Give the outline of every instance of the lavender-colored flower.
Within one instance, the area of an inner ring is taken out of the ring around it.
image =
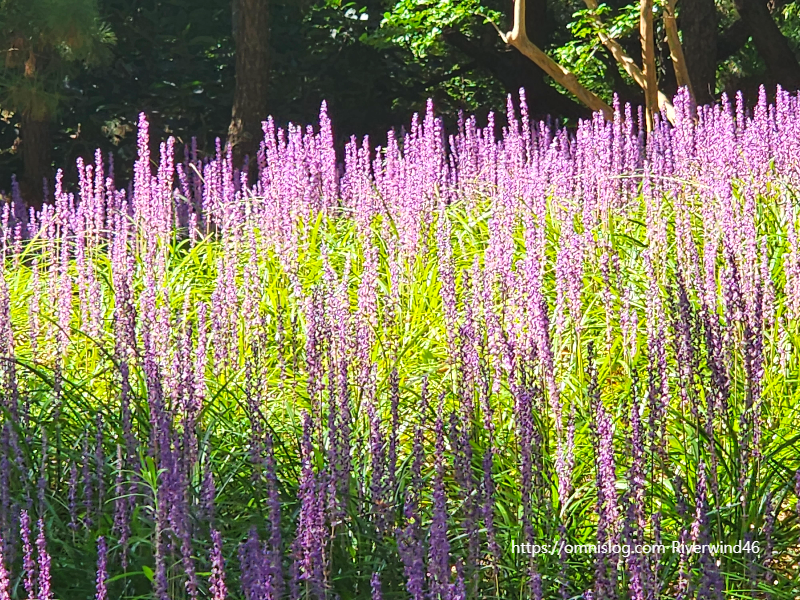
[[[27,594],[27,598],[31,599],[36,598],[37,567],[33,553],[31,523],[29,515],[27,510],[23,509],[20,514],[20,532],[22,540],[24,583],[24,587]]]
[[[248,600],[273,600],[278,597],[268,594],[267,586],[269,574],[269,566],[264,547],[260,541],[257,530],[252,527],[245,542],[240,545],[238,553],[241,572],[240,582],[244,596]]]
[[[6,566],[5,557],[3,551],[5,544],[3,541],[2,536],[0,536],[0,600],[11,600],[10,589],[10,579],[8,570]]]
[[[301,504],[296,536],[293,545],[294,559],[298,567],[294,584],[298,585],[302,580],[310,586],[312,593],[318,596],[322,594],[325,587],[324,570],[324,550],[328,533],[325,522],[324,487],[313,467],[313,449],[311,440],[312,424],[310,416],[306,412],[303,418],[302,467],[298,496]]]
[[[430,580],[430,591],[431,597],[437,600],[449,600],[450,572],[450,544],[447,536],[448,528],[448,515],[444,483],[445,467],[444,463],[445,441],[443,416],[444,408],[444,397],[440,401],[434,428],[436,437],[435,448],[435,469],[433,487],[433,514],[429,537],[430,543],[428,553],[428,569]]]
[[[91,466],[91,455],[89,451],[88,431],[84,434],[82,449],[82,482],[84,497],[84,509],[85,513],[83,522],[85,528],[91,528],[93,524],[94,505],[93,498],[93,480]]]
[[[795,472],[794,481],[794,493],[797,498],[796,507],[798,514],[800,514],[800,468]]]
[[[78,473],[77,467],[74,461],[72,461],[69,468],[68,491],[68,505],[70,517],[70,521],[68,525],[71,530],[76,531],[78,527],[77,506]]]
[[[98,510],[102,513],[105,500],[105,458],[103,445],[104,441],[102,414],[98,413],[96,419],[95,444],[95,452],[94,459],[96,472],[95,475],[97,486],[97,500]]]
[[[284,582],[282,561],[281,508],[278,486],[277,471],[275,460],[272,437],[270,433],[265,432],[265,472],[267,483],[268,516],[270,525],[270,534],[268,542],[268,564],[269,570],[266,583],[268,600],[282,598],[284,589]]]
[[[455,273],[453,262],[453,252],[451,240],[452,233],[451,226],[444,203],[440,201],[439,213],[437,220],[437,248],[439,277],[441,284],[441,294],[445,319],[444,320],[449,348],[449,354],[454,360],[457,355],[457,337],[458,333],[457,318],[458,313],[457,308]]]
[[[695,492],[695,507],[694,518],[689,530],[690,539],[693,544],[703,544],[707,543],[709,531],[709,525],[708,483],[705,463],[701,461],[697,468],[698,474],[697,486]],[[702,574],[697,592],[698,597],[721,600],[725,587],[715,559],[709,552],[702,552],[699,558],[699,567]],[[750,537],[750,531],[745,536]]]
[[[515,397],[515,410],[517,414],[520,463],[520,480],[522,512],[522,530],[525,543],[534,543],[534,508],[537,503],[535,489],[542,487],[536,484],[540,476],[540,436],[534,425],[533,418],[533,402],[536,391],[521,387],[515,381],[513,389],[513,393]],[[529,585],[535,587],[536,583],[535,573],[531,572],[529,576]],[[534,562],[530,562],[531,571],[535,568]]]
[[[644,531],[646,526],[644,509],[645,503],[645,446],[639,402],[634,398],[630,410],[630,447],[631,461],[627,476],[628,480],[628,491],[625,496],[627,507],[627,517],[624,523],[624,535],[626,542],[634,547],[644,541]],[[632,553],[627,559],[627,567],[629,574],[631,595],[633,600],[644,600],[647,596],[647,591],[650,584],[646,570],[648,558],[638,553]],[[632,389],[637,390],[638,379],[634,378]]]
[[[386,498],[385,477],[386,461],[385,457],[386,451],[383,433],[381,429],[381,420],[375,405],[374,394],[370,393],[366,403],[366,410],[370,425],[370,454],[371,460],[370,493],[375,521],[377,529],[382,533],[386,526],[388,504]]]
[[[97,542],[97,557],[96,580],[96,600],[107,600],[108,596],[107,584],[108,580],[107,557],[107,544],[104,536],[99,536]]]
[[[463,517],[463,526],[467,535],[467,547],[466,568],[468,573],[473,573],[477,563],[479,550],[478,507],[476,501],[476,486],[473,480],[472,465],[473,454],[470,439],[470,425],[465,416],[463,422],[456,411],[452,411],[450,422],[450,438],[454,456],[455,478],[464,498]]]
[[[209,589],[212,600],[226,600],[227,596],[227,589],[225,581],[225,576],[224,559],[222,555],[222,538],[220,532],[212,529],[211,534],[212,541],[211,558],[211,573],[209,581]]]
[[[450,595],[450,600],[467,600],[467,592],[463,566],[460,560],[458,560],[455,565],[456,577],[454,583],[451,584]]]
[[[183,513],[181,526],[179,530],[181,541],[181,554],[183,570],[186,576],[185,587],[188,597],[196,600],[198,592],[198,584],[196,571],[194,561],[192,554],[192,543],[191,526],[188,521],[188,516],[184,508]]]
[[[427,378],[423,383],[421,394],[421,404],[419,412],[421,419],[415,431],[412,451],[411,484],[406,491],[404,506],[405,526],[397,532],[398,551],[404,566],[404,572],[406,579],[406,590],[411,596],[413,600],[420,600],[424,599],[425,583],[424,548],[421,527],[420,502],[422,479],[421,471],[424,458],[424,447],[425,415],[428,409],[427,398]]]
[[[371,596],[372,600],[383,600],[383,597],[381,587],[381,582],[379,574],[376,571],[372,576],[370,581],[371,591]]]
[[[542,600],[543,596],[542,583],[542,579],[541,575],[537,569],[534,560],[532,560],[529,576],[529,585],[531,597],[534,600]],[[467,596],[460,596],[464,598]]]
[[[665,452],[666,416],[669,404],[669,385],[666,350],[666,320],[664,306],[660,296],[660,288],[653,257],[648,251],[644,259],[649,282],[646,306],[647,319],[649,387],[648,391],[649,409],[649,433],[651,450],[659,456],[663,457]]]
[[[11,477],[11,470],[9,434],[9,429],[7,426],[2,428],[0,435],[0,538],[5,537],[7,545],[11,540],[16,538],[15,532],[12,532],[11,521],[11,491],[10,487]],[[5,551],[5,546],[0,549]]]
[[[155,570],[153,583],[155,596],[159,600],[169,600],[168,589],[169,584],[168,579],[165,553],[167,545],[164,539],[165,535],[164,531],[167,519],[165,514],[166,510],[163,506],[164,502],[158,502],[157,512],[155,522],[154,550],[155,558]]]
[[[589,396],[591,398],[594,415],[593,425],[596,433],[596,473],[598,526],[597,537],[599,544],[615,544],[618,539],[619,511],[617,495],[614,453],[613,426],[611,419],[600,397],[597,370],[594,360],[592,344],[590,342],[589,353],[590,373]],[[616,584],[616,569],[610,553],[600,551],[596,558],[595,592],[598,598],[606,599],[614,597]]]
[[[123,570],[127,569],[128,559],[128,551],[130,532],[130,512],[129,510],[131,498],[126,497],[126,488],[123,476],[123,464],[122,449],[121,445],[117,445],[117,464],[114,491],[114,517],[112,532],[118,536],[121,551],[120,560]]]
[[[400,422],[399,413],[400,392],[399,387],[399,374],[395,367],[390,374],[389,379],[390,411],[391,419],[386,464],[387,472],[387,487],[389,494],[393,497],[395,493],[396,481],[397,452]]]
[[[38,562],[38,600],[50,600],[54,597],[51,588],[51,558],[47,551],[44,521],[40,518],[38,522],[38,533],[36,542]]]
[[[42,457],[39,469],[39,475],[37,483],[37,491],[38,513],[43,515],[44,511],[45,498],[47,491],[47,463],[48,447],[46,430],[43,430],[41,435]]]

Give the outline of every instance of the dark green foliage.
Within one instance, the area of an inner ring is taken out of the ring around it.
[[[118,165],[130,164],[133,153],[132,127],[140,110],[148,113],[156,138],[171,133],[184,142],[197,135],[199,150],[213,152],[215,138],[227,134],[235,81],[230,3],[217,0],[1,0],[0,35],[6,49],[0,65],[0,189],[8,189],[11,173],[22,173],[21,157],[15,146],[19,136],[20,112],[26,105],[54,115],[52,164],[69,165],[79,156],[88,158],[98,146],[116,156]],[[502,43],[495,26],[504,32],[510,25],[511,0],[451,0],[433,3],[420,0],[272,0],[271,80],[268,111],[281,123],[311,121],[326,98],[339,135],[370,135],[374,144],[382,142],[385,131],[404,120],[409,112],[422,109],[429,96],[451,125],[461,109],[485,118],[489,106],[503,107],[506,94],[525,84],[533,111],[566,117],[570,112],[567,99],[532,66],[511,60],[516,54]],[[582,0],[528,0],[543,5],[546,18],[536,20],[545,51],[576,72],[582,84],[609,100],[615,91],[623,101],[640,102],[640,91],[619,68],[597,39],[596,25]],[[716,92],[752,91],[767,78],[766,68],[731,2],[717,2],[719,33]],[[607,32],[615,36],[634,59],[640,55],[635,1],[609,0],[598,9]],[[778,0],[771,4],[772,16],[796,53],[800,39],[798,1]],[[20,38],[47,50],[48,60],[37,60],[35,81],[26,80],[24,49],[13,49]],[[659,62],[664,90],[671,94],[675,85],[663,31],[657,31]],[[537,104],[532,88],[542,84],[553,93]],[[448,33],[458,34],[457,44]]]
[[[36,119],[52,117],[65,97],[69,94],[69,87],[64,85],[64,80],[74,74],[78,64],[97,65],[108,57],[107,44],[114,42],[114,33],[100,18],[96,0],[3,0],[0,4],[0,42],[3,48],[4,69],[0,73],[0,104],[5,110],[29,114]]]

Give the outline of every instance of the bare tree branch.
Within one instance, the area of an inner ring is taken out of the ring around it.
[[[640,34],[642,50],[643,73],[645,81],[644,88],[648,130],[653,129],[653,116],[658,109],[658,89],[655,58],[654,29],[653,16],[653,0],[641,0],[640,9]]]
[[[678,86],[688,88],[691,95],[694,96],[683,50],[678,33],[677,23],[675,17],[675,6],[678,0],[667,0],[664,9],[664,23],[667,35],[667,39],[674,68]]]
[[[595,16],[595,20],[598,26],[598,37],[603,44],[609,51],[616,61],[635,82],[641,89],[646,90],[647,83],[646,78],[643,72],[636,63],[625,51],[617,40],[607,35],[602,28],[602,23],[599,18]],[[674,121],[674,109],[669,98],[658,89],[656,93],[658,107],[665,110],[668,120]],[[584,0],[587,7],[591,10],[595,10],[599,7],[597,0]]]
[[[516,50],[510,48],[504,51],[499,51],[493,46],[489,47],[466,35],[457,28],[443,28],[442,38],[449,46],[470,58],[474,66],[488,71],[504,88],[510,94],[515,94],[523,87],[526,92],[530,114],[539,117],[556,114],[573,119],[590,117],[592,113],[589,109],[546,81],[544,72],[533,62]]]
[[[583,103],[592,110],[601,112],[607,120],[613,119],[613,110],[604,101],[580,84],[575,75],[570,72],[547,56],[541,49],[530,41],[527,35],[525,24],[525,0],[516,0],[514,10],[514,24],[513,29],[502,37],[505,42],[514,47],[531,60],[557,82],[573,94]]]

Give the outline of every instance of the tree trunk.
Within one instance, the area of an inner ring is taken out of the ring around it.
[[[521,87],[525,89],[530,113],[532,117],[538,119],[550,116],[574,119],[591,117],[591,111],[548,83],[543,70],[515,49],[508,51],[497,51],[496,44],[497,35],[492,27],[486,24],[486,34],[474,39],[453,28],[446,28],[443,32],[443,39],[450,46],[472,59],[476,65],[492,74],[509,94],[515,99]],[[525,25],[529,39],[538,46],[546,46],[552,24],[547,15],[547,0],[526,0]]]
[[[270,39],[269,0],[232,0],[233,18],[233,27],[236,51],[235,87],[231,121],[228,133],[228,141],[233,147],[234,164],[240,168],[246,155],[250,155],[253,164],[262,136],[261,123],[267,116],[267,105],[269,74],[269,45]]]
[[[782,33],[773,19],[766,4],[763,0],[735,0],[735,5],[741,18],[749,27],[753,41],[759,54],[766,64],[770,77],[777,83],[788,89],[793,90],[800,88],[800,64]]]
[[[541,48],[546,47],[549,40],[550,26],[547,13],[547,0],[527,0],[526,5],[525,22],[526,32],[531,42]]]
[[[664,24],[666,31],[671,60],[675,76],[676,82],[679,87],[687,87],[691,95],[694,96],[691,81],[689,77],[682,45],[678,33],[675,15],[675,10],[676,0],[668,0],[664,10]]]
[[[717,63],[724,61],[740,50],[748,41],[751,36],[750,26],[740,18],[732,23],[728,28],[720,33],[717,40]],[[768,0],[767,3],[772,13],[783,8],[790,0]]]
[[[610,116],[612,111],[604,102],[580,84],[574,75],[555,62],[541,50],[540,45],[544,46],[549,32],[547,17],[547,0],[515,0],[513,18],[513,29],[506,34],[501,34],[504,41],[536,65],[535,74],[532,86],[525,88],[529,98],[533,100],[529,105],[532,114],[536,114],[543,100],[551,100],[553,95],[548,92],[549,86],[544,78],[545,73],[577,97],[585,105],[594,111],[599,110]],[[530,91],[537,88],[541,90],[538,98]]]
[[[48,120],[35,120],[23,114],[21,121],[21,147],[23,160],[24,174],[20,184],[21,192],[24,200],[30,206],[41,208],[44,200],[44,179],[50,180],[51,174],[51,137],[50,124]]]
[[[717,28],[717,14],[714,0],[680,0],[677,7],[679,11],[680,23],[685,61],[695,98],[700,105],[714,102],[716,90]]]
[[[717,40],[717,55],[716,59],[718,63],[726,60],[741,49],[750,40],[750,31],[746,24],[739,18],[731,24],[728,28],[720,33]]]
[[[537,118],[548,116],[572,118],[591,118],[591,111],[585,108],[552,86],[546,78],[545,72],[534,63],[520,53],[515,51],[512,55],[514,57],[513,66],[520,75],[525,72],[529,73],[530,84],[518,87],[525,87],[530,110],[532,115]],[[548,14],[548,0],[526,0],[525,25],[528,38],[531,42],[540,48],[545,48],[549,44],[553,23]]]
[[[641,87],[644,93],[645,103],[648,108],[648,128],[652,125],[652,115],[662,108],[666,110],[668,120],[674,121],[674,111],[670,99],[659,89],[655,65],[655,53],[652,10],[652,0],[643,0],[640,9],[640,33],[639,44],[642,51],[643,68],[639,68],[634,59],[625,50],[618,41],[604,32],[601,19],[596,16],[594,20],[598,26],[598,36],[601,42],[605,46],[619,66]],[[597,10],[599,6],[597,0],[583,0],[590,10]]]
[[[648,131],[653,130],[654,116],[659,111],[658,94],[658,88],[655,57],[653,8],[653,0],[641,0],[640,9],[640,36],[642,47],[642,72],[645,82],[644,90],[645,96],[647,127]]]

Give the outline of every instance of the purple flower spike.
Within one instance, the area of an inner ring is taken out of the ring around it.
[[[70,516],[69,528],[74,531],[78,529],[77,506],[78,471],[74,460],[70,465],[69,471],[68,490],[68,504]]]
[[[10,580],[9,573],[6,567],[4,554],[3,553],[3,549],[5,545],[1,536],[0,538],[0,600],[11,600],[10,589]]]
[[[383,600],[383,597],[381,587],[380,575],[376,572],[372,575],[370,583],[371,587],[371,596],[372,600]]]
[[[226,600],[227,596],[227,588],[225,582],[224,560],[222,554],[222,538],[220,532],[216,530],[212,530],[211,535],[212,540],[211,561],[211,573],[209,583],[209,589],[212,600]]]
[[[117,444],[117,471],[114,490],[115,497],[114,506],[114,521],[112,532],[118,536],[121,549],[121,555],[120,559],[122,568],[126,570],[128,562],[128,544],[131,530],[130,527],[130,511],[129,511],[131,499],[126,496],[123,475],[123,468],[122,447]]]
[[[20,514],[20,530],[22,541],[24,578],[24,587],[28,598],[32,599],[36,597],[36,563],[33,557],[33,552],[31,526],[30,518],[27,510],[23,509]]]
[[[430,591],[432,598],[444,600],[449,597],[450,573],[450,545],[447,537],[448,529],[448,516],[444,482],[445,465],[444,464],[445,440],[443,414],[444,410],[444,396],[440,399],[435,426],[435,469],[433,489],[433,517],[430,529],[430,539],[428,568],[430,576]]]
[[[93,479],[91,465],[92,456],[89,452],[88,431],[87,431],[84,438],[82,448],[82,484],[84,491],[84,508],[85,510],[84,523],[85,528],[91,529],[93,522],[94,505],[93,500]]]
[[[108,579],[107,562],[107,544],[104,536],[100,536],[97,541],[97,556],[96,583],[96,600],[107,600],[108,596],[107,583]]]
[[[325,496],[324,477],[320,477],[313,469],[312,422],[310,416],[305,412],[303,420],[302,457],[302,468],[298,494],[301,506],[296,535],[293,545],[294,560],[297,567],[293,583],[296,587],[306,582],[314,595],[321,596],[325,587],[324,570],[324,552],[329,534],[325,516]]]
[[[50,600],[53,596],[51,588],[51,558],[46,549],[46,539],[44,523],[42,519],[38,520],[38,533],[36,543],[38,558],[38,568],[39,572],[38,583],[38,600]]]
[[[269,600],[276,599],[282,597],[284,589],[284,583],[282,563],[282,557],[281,512],[276,465],[271,434],[267,431],[265,435],[266,472],[270,527],[269,546],[268,552],[269,556],[269,573],[267,579],[267,592]]]

